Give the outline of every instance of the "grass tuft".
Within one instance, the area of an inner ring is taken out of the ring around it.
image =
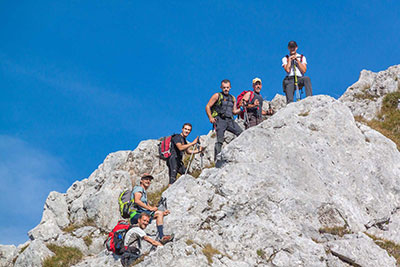
[[[59,246],[52,244],[48,244],[47,246],[49,250],[51,250],[56,255],[45,259],[43,263],[43,267],[65,267],[73,265],[79,263],[79,261],[83,258],[83,254],[79,249],[72,247]]]
[[[213,168],[215,167],[215,163],[213,162],[210,163],[212,164],[204,166],[203,169],[196,169],[191,172],[191,174],[194,178],[198,178],[201,175],[202,171],[202,170],[206,169]]]
[[[89,236],[85,236],[83,239],[83,240],[87,247],[89,247],[93,242],[91,235],[87,235]]]
[[[20,251],[19,253],[23,253],[29,246],[29,244],[28,244],[24,246],[23,246]]]
[[[69,233],[71,233],[77,229],[82,228],[80,227],[91,226],[96,227],[96,225],[94,219],[88,218],[86,221],[81,224],[71,224],[64,228],[63,231]]]
[[[346,228],[348,227],[342,226],[338,226],[334,227],[324,227],[319,229],[319,233],[322,234],[327,233],[332,235],[336,235],[342,237],[346,234],[350,234],[352,233],[351,231]]]
[[[206,244],[202,250],[203,254],[205,255],[207,259],[209,264],[212,264],[213,262],[212,257],[217,254],[223,255],[222,254],[218,249],[213,248],[211,244]]]
[[[308,116],[310,112],[308,111],[303,113],[298,114],[299,116],[303,116],[304,117]]]
[[[356,116],[355,120],[363,123],[367,125],[375,130],[379,132],[396,143],[398,149],[400,152],[400,110],[397,109],[398,99],[400,99],[400,91],[398,91],[393,93],[387,94],[384,98],[382,103],[382,107],[378,117],[382,118],[382,120],[374,120],[368,121],[364,119],[360,116]]]
[[[152,192],[147,194],[148,203],[152,206],[157,206],[157,205],[161,198],[164,191],[168,189],[168,186],[166,186],[160,190],[156,191],[157,192]]]
[[[258,249],[257,252],[257,254],[260,258],[265,259],[266,259],[266,254],[264,250],[260,249]]]

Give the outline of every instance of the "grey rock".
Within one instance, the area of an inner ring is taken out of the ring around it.
[[[105,251],[103,251],[98,254],[94,256],[88,257],[87,257],[81,262],[75,265],[72,266],[74,267],[89,267],[96,266],[119,267],[123,266],[121,264],[118,256],[115,256]]]
[[[84,255],[88,255],[89,253],[88,247],[86,245],[83,239],[79,238],[76,237],[70,234],[63,234],[65,235],[60,235],[56,241],[52,242],[53,243],[58,246],[63,247],[63,246],[68,247],[72,247],[76,248],[81,251]]]
[[[358,264],[363,264],[363,258],[376,266],[383,262],[392,267],[393,260],[369,238],[362,234],[352,234],[342,237],[328,233],[322,234],[319,230],[340,227],[354,233],[366,232],[399,243],[400,205],[400,154],[394,143],[379,133],[360,123],[355,122],[351,101],[358,101],[352,92],[354,100],[339,101],[327,96],[314,96],[286,106],[284,96],[278,95],[270,102],[276,113],[261,124],[245,131],[238,137],[227,134],[221,155],[221,167],[202,170],[198,179],[186,174],[164,192],[171,214],[165,218],[165,233],[175,233],[175,241],[150,253],[139,266],[157,265],[186,266],[209,266],[212,259],[212,266],[347,266],[344,258],[353,260]],[[47,199],[40,224],[29,232],[31,240],[28,248],[17,256],[18,266],[28,266],[26,261],[39,266],[44,258],[52,254],[44,244],[51,243],[79,248],[86,256],[77,266],[120,266],[119,258],[105,251],[103,245],[107,234],[121,218],[117,201],[120,192],[138,183],[141,175],[147,171],[155,177],[149,192],[161,191],[168,183],[168,173],[166,163],[158,159],[158,140],[148,140],[140,143],[135,150],[111,153],[88,178],[76,182],[63,194],[52,192]],[[367,88],[365,84],[371,84],[371,92],[380,97],[394,89],[392,80],[396,79],[399,65],[384,73],[378,74],[363,72],[356,89]],[[212,131],[207,135],[201,136],[201,144],[207,147],[203,159],[203,167],[213,164],[215,135]],[[17,249],[0,247],[5,263],[23,247]],[[362,115],[367,117],[374,112],[372,106],[379,104],[378,100],[364,107]],[[195,155],[190,170],[199,170],[201,166],[200,157]],[[153,235],[156,230],[154,222],[145,230]],[[76,228],[71,234],[63,230],[68,225]],[[151,246],[145,242],[142,252],[148,252]],[[215,249],[214,253],[206,256],[206,251],[211,248]],[[337,256],[325,252],[332,249]]]
[[[42,218],[40,224],[33,229],[28,233],[29,237],[33,240],[38,239],[45,241],[55,239],[62,233],[61,229],[67,227],[70,222],[68,216],[68,208],[66,200],[65,195],[54,191],[49,194],[49,195],[46,201]]]
[[[352,113],[340,102],[326,96],[314,96],[296,103],[292,103],[258,126],[248,130],[228,144],[222,151],[224,166],[204,171],[197,180],[188,175],[181,178],[164,193],[172,213],[166,218],[165,227],[176,235],[176,242],[148,256],[141,266],[149,264],[173,264],[183,266],[193,260],[200,266],[209,264],[201,251],[208,243],[221,252],[212,257],[215,266],[231,266],[223,262],[239,262],[243,260],[250,266],[260,265],[289,266],[340,266],[339,261],[327,255],[324,243],[334,244],[342,238],[335,236],[329,241],[316,242],[314,238],[322,227],[345,227],[354,232],[365,231],[367,222],[384,217],[389,214],[399,205],[400,154],[390,140],[363,125],[355,123]],[[356,257],[369,259],[371,264],[379,265],[381,261],[390,264],[394,261],[369,239],[362,236],[352,241],[347,240],[348,246],[357,245],[360,240],[366,244]],[[197,244],[197,249],[189,248],[191,254],[187,262],[177,260],[189,250],[184,244],[190,240]],[[375,258],[367,255],[376,250],[379,256]],[[257,255],[257,250],[265,252],[264,258]]]
[[[383,98],[386,94],[394,92],[400,89],[400,65],[396,65],[388,68],[387,70],[376,73],[370,71],[364,70],[361,72],[359,80],[348,88],[345,92],[339,99],[349,107],[354,116],[360,116],[367,120],[376,119],[382,105]]]
[[[48,249],[43,241],[39,240],[33,240],[29,245],[18,257],[16,261],[14,266],[17,267],[41,267],[43,262],[46,258],[54,256],[55,254]]]
[[[378,266],[396,266],[396,260],[392,257],[388,255],[387,251],[383,250],[378,246],[376,246],[374,242],[364,234],[359,234],[357,235],[349,235],[344,238],[346,239],[340,240],[332,241],[326,244],[327,247],[331,254],[338,258],[342,261],[355,266],[369,266],[373,267]]]
[[[9,267],[13,266],[13,261],[16,256],[17,256],[18,250],[14,245],[0,245],[0,266],[5,267]]]
[[[48,241],[55,240],[59,235],[63,234],[62,230],[60,229],[55,220],[56,219],[48,219],[53,216],[50,212],[45,210],[42,216],[46,218],[45,220],[42,219],[41,223],[33,229],[28,232],[28,235],[31,240],[37,240]],[[47,215],[50,214],[49,216]]]

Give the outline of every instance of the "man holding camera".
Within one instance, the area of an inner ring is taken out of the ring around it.
[[[304,76],[307,69],[307,61],[305,56],[297,53],[298,47],[296,41],[289,41],[288,46],[289,54],[282,58],[282,66],[287,74],[283,81],[283,90],[286,95],[287,104],[293,101],[295,89],[295,75],[297,78],[299,88],[305,87],[306,96],[312,96],[312,87],[311,82],[309,77]]]

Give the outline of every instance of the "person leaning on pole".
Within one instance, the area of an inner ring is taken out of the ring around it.
[[[289,41],[288,46],[289,54],[282,58],[282,66],[287,74],[283,81],[283,90],[286,95],[287,104],[293,102],[295,90],[295,78],[297,78],[299,88],[305,87],[306,96],[312,96],[312,87],[310,78],[304,75],[307,70],[307,61],[305,56],[297,53],[298,47],[296,41]]]

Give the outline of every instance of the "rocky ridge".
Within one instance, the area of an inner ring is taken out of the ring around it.
[[[379,119],[378,117],[382,104],[383,97],[389,93],[392,93],[400,90],[400,65],[397,65],[390,67],[386,70],[376,73],[366,70],[362,70],[358,81],[349,87],[339,99],[349,107],[354,116],[360,116],[367,120],[375,119]]]
[[[367,117],[373,105],[367,105],[362,113],[350,107],[359,99],[342,98],[338,101],[326,96],[316,96],[289,105],[257,127],[247,130],[238,139],[228,135],[222,155],[224,165],[218,168],[205,169],[197,179],[188,175],[183,177],[162,195],[168,197],[168,205],[172,212],[166,219],[166,231],[176,233],[176,241],[149,254],[140,265],[208,266],[308,266],[395,266],[395,260],[372,241],[368,234],[400,243],[399,226],[400,222],[399,183],[395,180],[400,176],[399,153],[394,144],[377,132],[364,125],[354,121],[353,115],[361,114]],[[65,194],[52,191],[46,201],[41,223],[29,232],[30,241],[19,246],[0,246],[0,266],[41,266],[44,258],[54,255],[45,245],[50,243],[76,247],[86,256],[77,266],[120,266],[119,260],[105,251],[103,245],[106,235],[120,218],[117,203],[118,194],[137,180],[141,173],[151,172],[155,178],[150,190],[159,192],[168,182],[166,163],[157,159],[157,140],[148,140],[140,143],[134,151],[121,151],[110,154],[94,173],[88,178],[74,183]],[[215,140],[211,131],[207,136],[201,136],[201,143],[208,146],[203,165],[211,165]],[[283,96],[277,95],[271,103],[276,110],[285,106]],[[375,87],[390,91],[393,87],[391,82],[385,82],[391,89],[379,85],[381,80],[375,79]],[[390,67],[387,75],[392,79],[399,66]],[[196,157],[191,167],[196,170],[200,168],[200,160]],[[332,233],[332,229],[341,229],[346,233],[342,237]],[[363,76],[363,71],[358,84],[365,83]],[[152,234],[155,230],[153,224],[148,230]]]

